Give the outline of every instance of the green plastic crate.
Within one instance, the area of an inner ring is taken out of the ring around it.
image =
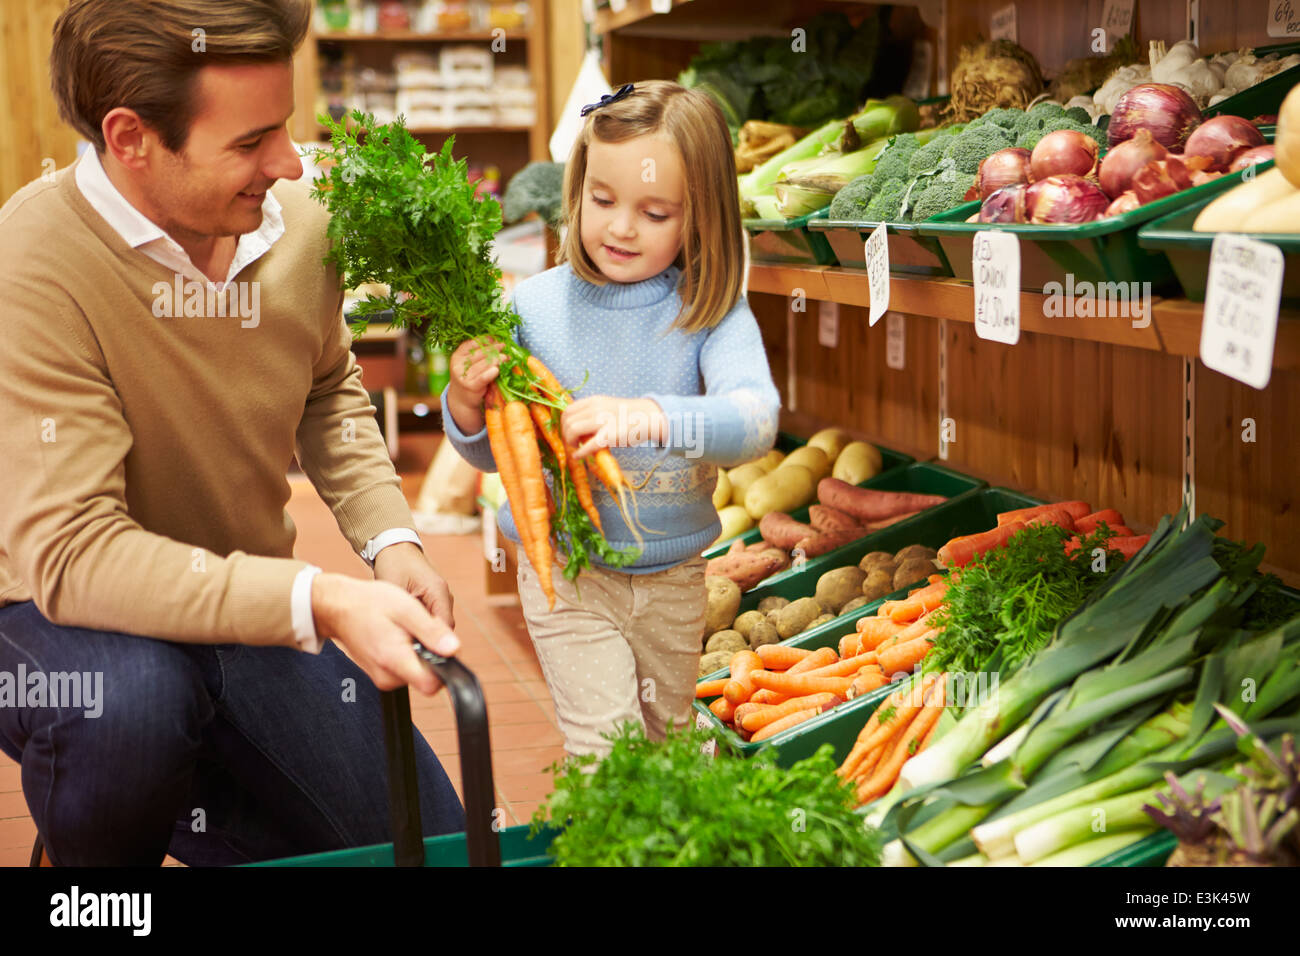
[[[1163,867],[1177,845],[1177,838],[1168,830],[1159,830],[1089,865],[1096,867]]]
[[[392,867],[395,863],[392,843],[369,846],[248,864],[254,867]],[[547,826],[534,838],[529,838],[530,825],[521,825],[501,830],[499,836],[503,867],[550,866],[549,845],[559,831]],[[457,833],[424,839],[425,867],[466,867],[468,863],[464,833]]]
[[[884,487],[871,484],[883,476],[914,463],[915,459],[908,455],[880,446],[876,446],[881,452],[882,465],[881,470],[877,475],[860,484],[861,487]],[[757,525],[743,533],[711,546],[702,553],[705,558],[710,559],[725,554],[727,550],[738,538],[748,545],[757,541],[761,538]],[[796,439],[792,436],[785,436],[798,444],[783,446],[779,437],[775,447],[787,454],[795,448],[807,443],[802,439]],[[806,522],[808,515],[808,506],[790,513],[797,520]],[[910,490],[890,487],[886,490]]]
[[[798,218],[787,220],[744,219],[743,225],[749,235],[751,264],[834,265],[835,255],[824,234],[811,232],[807,227],[810,221],[827,218],[828,210],[824,208]]]
[[[886,223],[886,236],[891,274],[938,278],[952,276],[953,272],[940,243],[934,238],[920,235],[918,223]],[[866,269],[865,242],[878,223],[828,219],[810,221],[808,227],[811,232],[823,234],[829,243],[840,265],[847,268]]]
[[[817,577],[828,570],[857,562],[864,555],[875,550],[895,551],[909,544],[924,544],[936,548],[955,535],[988,529],[996,524],[996,519],[971,531],[951,531],[935,542],[930,541],[946,529],[963,523],[964,512],[957,517],[941,517],[935,525],[930,519],[943,508],[943,515],[952,515],[946,509],[955,501],[986,487],[983,481],[934,463],[916,463],[877,476],[863,483],[862,487],[887,491],[945,495],[950,501],[865,536],[840,548],[806,561],[768,578],[742,596],[740,612],[751,609],[765,596],[779,596],[792,600],[813,594]],[[1039,502],[1027,498],[1028,504],[1010,505],[1005,508],[1026,507]],[[893,547],[875,543],[895,540],[901,542]]]
[[[1137,232],[1142,225],[1208,197],[1214,197],[1239,183],[1244,172],[1238,172],[1160,199],[1124,214],[1082,224],[1005,224],[971,223],[964,221],[981,207],[977,200],[939,214],[920,224],[921,234],[938,237],[956,278],[968,281],[973,279],[972,252],[975,233],[987,230],[1009,231],[1020,236],[1020,286],[1023,291],[1042,292],[1047,283],[1066,285],[1068,273],[1075,283],[1150,282],[1153,292],[1173,286],[1177,280],[1165,253],[1140,246]],[[1268,168],[1272,163],[1255,166],[1258,172]]]
[[[1145,248],[1156,250],[1167,256],[1186,297],[1193,302],[1203,302],[1205,298],[1211,249],[1215,233],[1194,231],[1192,227],[1197,216],[1212,199],[1207,199],[1151,222],[1139,231],[1139,242]],[[1244,233],[1238,234],[1277,246],[1284,254],[1284,271],[1281,297],[1284,305],[1300,305],[1300,232],[1294,233]]]

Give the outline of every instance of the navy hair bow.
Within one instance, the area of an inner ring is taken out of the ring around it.
[[[628,82],[615,92],[610,94],[603,95],[597,103],[588,104],[582,107],[580,114],[583,118],[595,110],[625,98],[634,91],[634,85]]]

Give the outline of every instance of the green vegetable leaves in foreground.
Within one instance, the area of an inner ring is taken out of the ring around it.
[[[671,731],[664,742],[648,741],[639,727],[628,723],[613,738],[613,751],[591,772],[582,771],[594,758],[573,762],[557,772],[554,792],[533,820],[535,830],[549,816],[555,826],[563,828],[549,849],[560,866],[878,866],[879,838],[853,810],[852,791],[837,777],[829,745],[789,768],[781,768],[764,752],[749,761],[722,755],[715,759],[700,752],[708,736],[697,731]]]
[[[407,130],[402,119],[380,126],[371,115],[354,111],[351,126],[321,116],[331,135],[330,146],[319,151],[318,160],[334,163],[325,177],[313,183],[312,196],[325,204],[332,215],[327,232],[334,245],[325,259],[337,266],[344,288],[355,288],[366,283],[383,283],[391,288],[388,296],[371,296],[353,311],[353,331],[359,335],[372,315],[391,309],[395,326],[414,330],[428,347],[451,352],[465,340],[488,334],[508,344],[519,319],[500,302],[500,271],[491,259],[491,243],[502,223],[500,206],[491,198],[479,199],[467,177],[465,161],[452,158],[453,138],[448,138],[439,153],[431,154]]]

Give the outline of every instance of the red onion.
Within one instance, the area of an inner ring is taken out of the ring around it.
[[[1142,204],[1134,191],[1130,190],[1121,194],[1108,206],[1103,215],[1105,217],[1120,215],[1138,208]]]
[[[1239,152],[1265,144],[1265,138],[1258,128],[1242,117],[1223,115],[1207,120],[1194,130],[1188,138],[1183,153],[1186,157],[1204,156],[1210,159],[1209,170],[1225,170]]]
[[[1171,154],[1163,160],[1150,163],[1133,176],[1132,187],[1143,205],[1193,186],[1192,173],[1179,155]]]
[[[1034,223],[1078,223],[1092,221],[1105,212],[1111,201],[1095,182],[1078,175],[1064,174],[1038,181],[1027,187],[1025,195],[1025,209],[1028,221]]]
[[[1032,151],[1030,162],[1030,182],[1036,182],[1053,176],[1069,174],[1094,177],[1097,171],[1099,147],[1095,139],[1077,130],[1063,129],[1046,134],[1038,143]]]
[[[1108,142],[1111,147],[1134,137],[1139,129],[1148,129],[1155,140],[1167,149],[1181,149],[1190,133],[1202,122],[1202,114],[1191,97],[1181,89],[1170,84],[1148,83],[1133,87],[1120,98],[1112,114],[1108,130]]]
[[[985,199],[979,211],[979,221],[986,223],[1021,223],[1026,221],[1025,206],[1026,185],[1022,183],[1014,183],[996,190]]]
[[[1192,186],[1199,186],[1225,175],[1220,171],[1211,171],[1197,170],[1191,174]]]
[[[1099,180],[1101,186],[1108,196],[1117,197],[1130,190],[1133,174],[1151,162],[1163,159],[1168,155],[1167,150],[1153,139],[1149,130],[1141,129],[1132,138],[1121,143],[1109,150],[1101,162]]]
[[[1273,160],[1275,156],[1275,147],[1271,143],[1242,151],[1235,156],[1230,165],[1228,171],[1233,172],[1239,171],[1253,165]]]
[[[1025,184],[1029,182],[1030,151],[1022,148],[1006,148],[997,151],[987,157],[981,162],[976,175],[975,186],[978,198],[984,200],[1003,187],[1014,184]]]

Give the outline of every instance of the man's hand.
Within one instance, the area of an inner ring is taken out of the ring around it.
[[[376,580],[389,582],[401,588],[421,601],[429,612],[446,624],[448,629],[454,628],[453,599],[445,581],[430,565],[423,551],[412,542],[400,542],[381,549],[373,563],[373,569]]]
[[[311,593],[313,613],[318,636],[337,641],[380,690],[391,690],[406,685],[428,695],[435,694],[442,684],[419,659],[411,647],[413,637],[440,656],[452,656],[460,649],[460,641],[443,621],[430,613],[414,596],[387,581],[366,581],[339,574],[321,573],[313,576]]]
[[[635,399],[604,396],[591,396],[574,401],[561,412],[561,429],[566,445],[575,449],[573,457],[582,458],[608,447],[627,447],[648,442],[661,443],[668,438],[668,423],[659,404],[650,399]]]

